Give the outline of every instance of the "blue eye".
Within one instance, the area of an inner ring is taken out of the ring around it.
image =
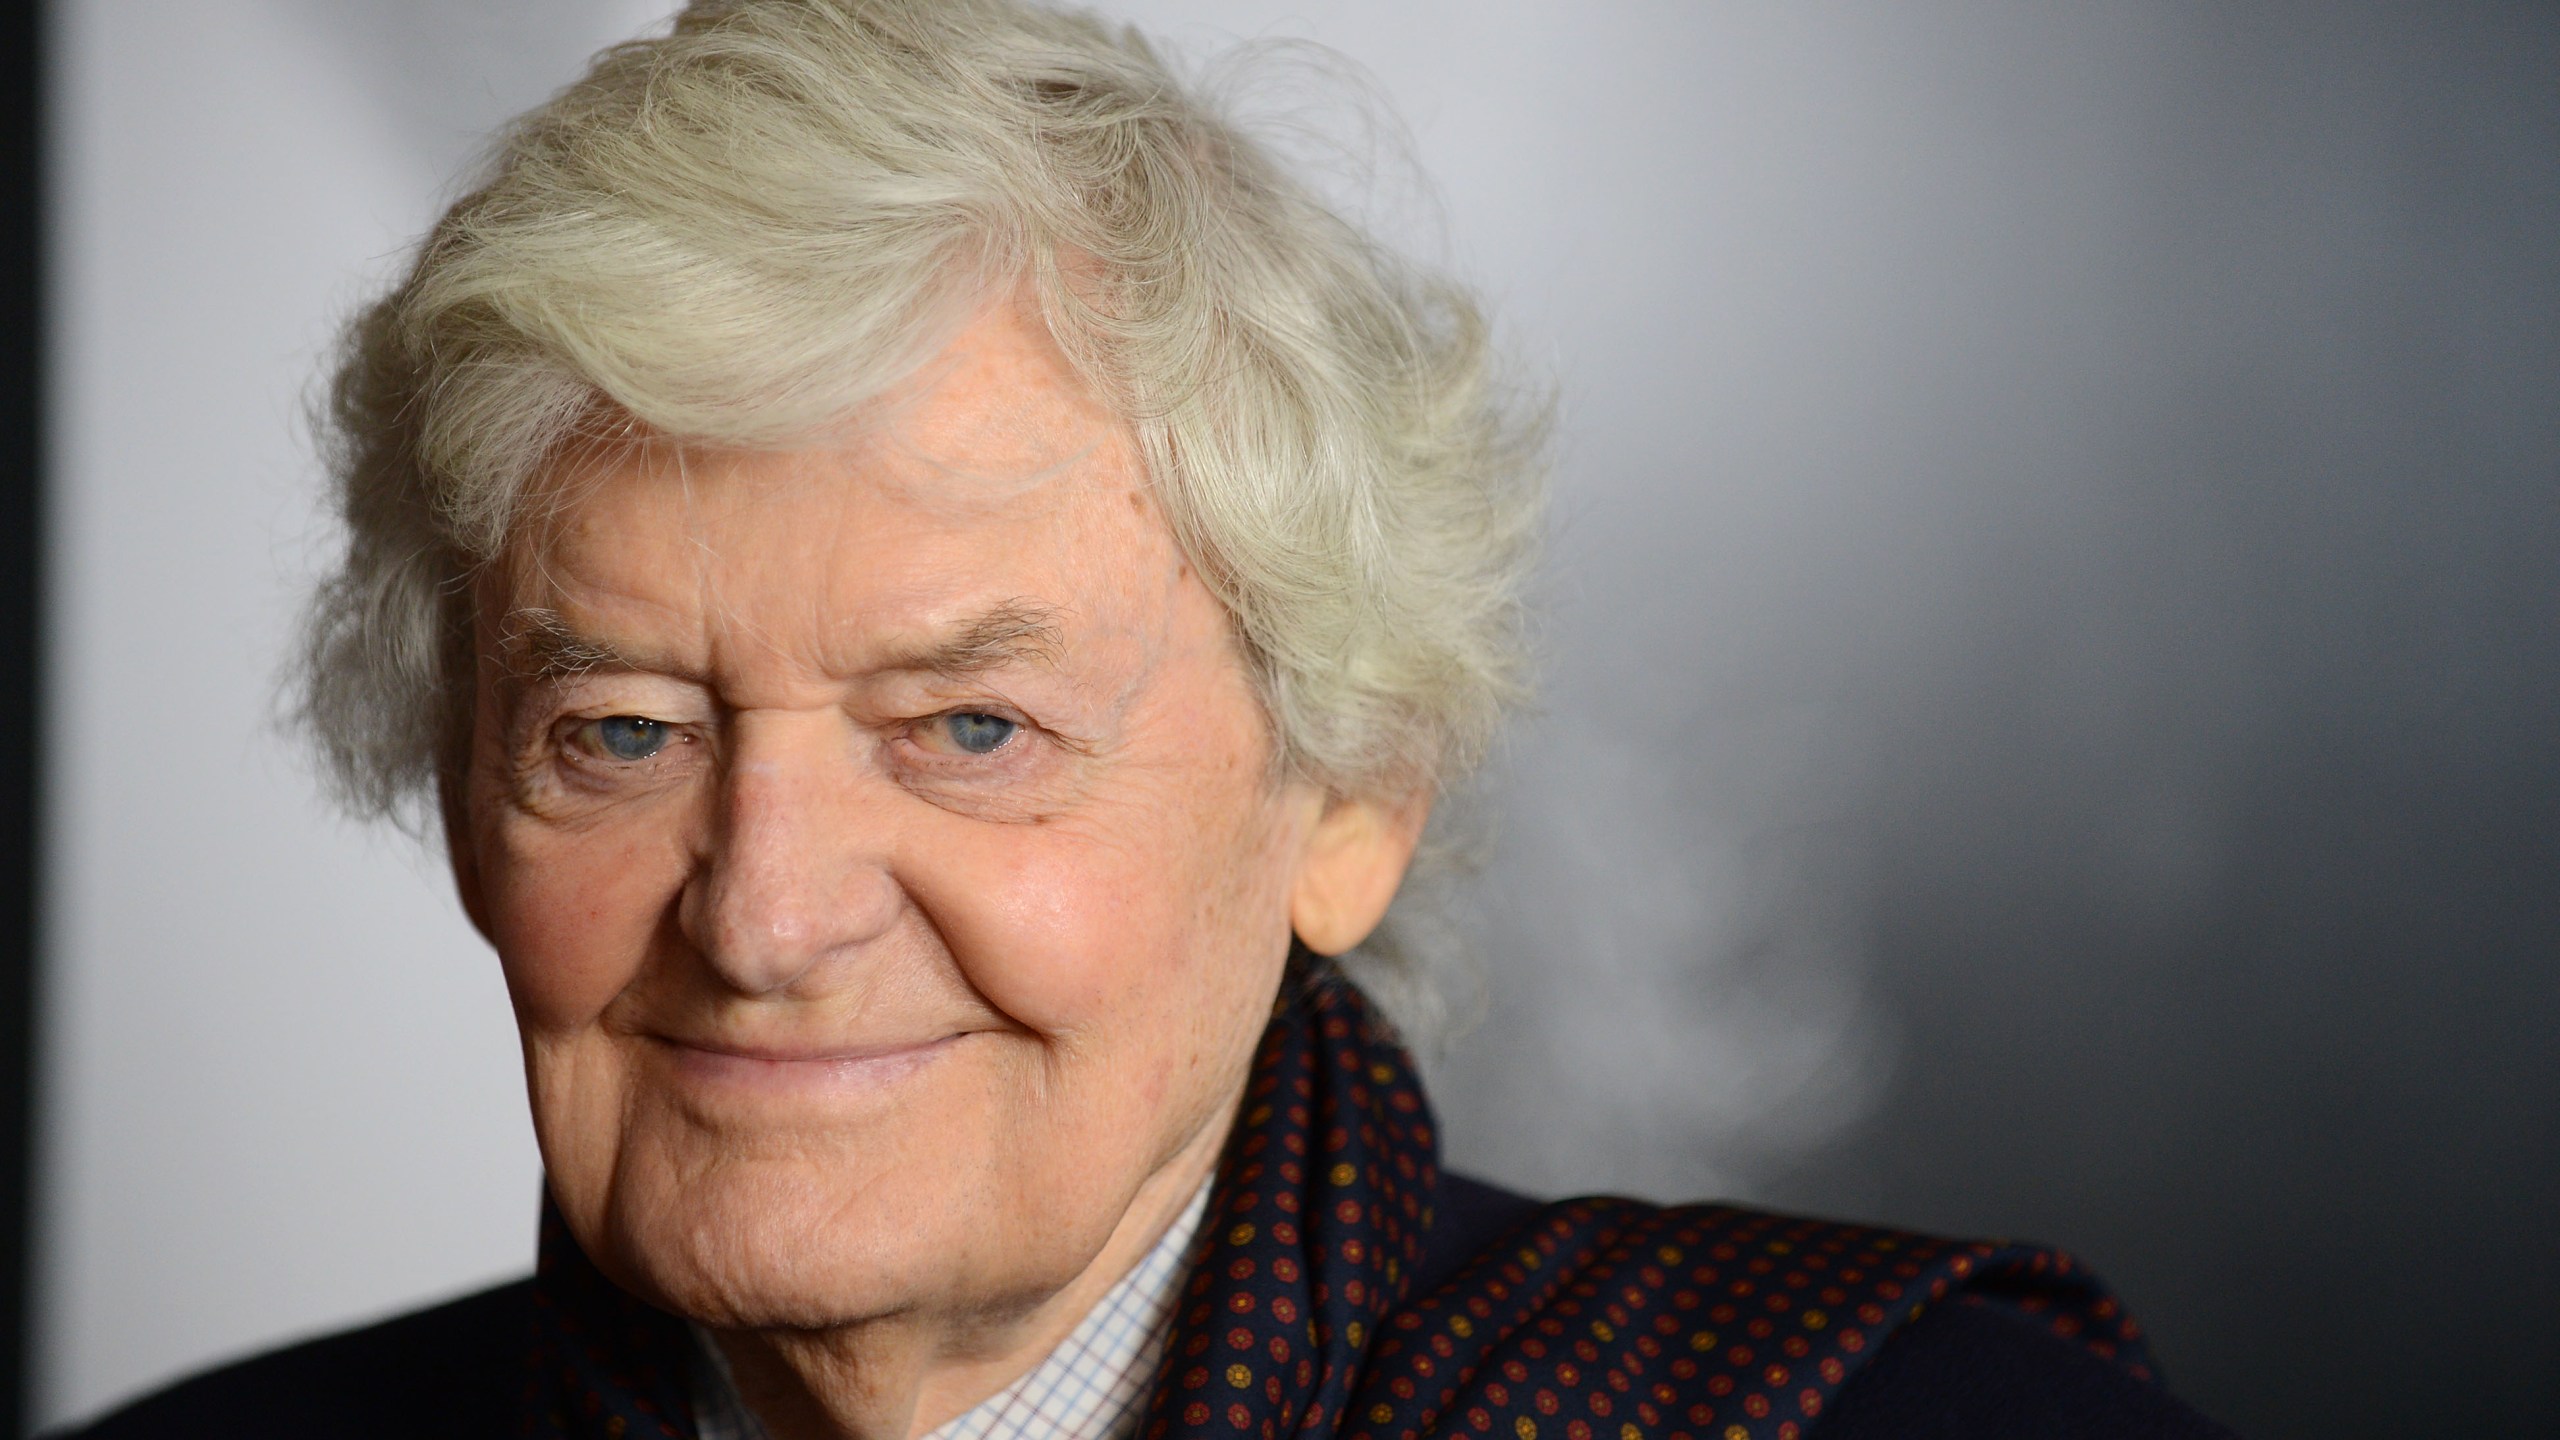
[[[941,723],[952,742],[966,753],[981,755],[991,753],[1006,744],[1020,727],[1016,722],[995,715],[978,712],[960,712],[943,717]]]
[[[629,762],[645,760],[654,756],[664,749],[671,739],[668,726],[661,722],[637,716],[618,715],[606,717],[595,722],[596,743],[604,753],[614,759]]]

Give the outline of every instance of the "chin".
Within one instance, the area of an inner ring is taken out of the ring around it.
[[[978,1218],[933,1197],[899,1195],[884,1183],[846,1183],[846,1167],[786,1159],[725,1159],[699,1170],[654,1166],[617,1177],[602,1205],[595,1260],[626,1287],[683,1316],[719,1327],[826,1328],[895,1314],[970,1285],[951,1262],[971,1252],[964,1240]]]

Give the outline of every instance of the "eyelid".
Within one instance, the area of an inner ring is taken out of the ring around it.
[[[680,677],[617,667],[600,667],[583,671],[528,677],[525,684],[526,700],[561,715],[579,711],[592,715],[627,713],[659,718],[676,712],[693,713],[708,708],[712,694],[703,684]]]

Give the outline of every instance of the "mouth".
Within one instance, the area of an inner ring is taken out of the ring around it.
[[[869,1091],[887,1086],[925,1069],[965,1037],[959,1033],[921,1041],[855,1046],[777,1047],[738,1045],[715,1041],[655,1037],[685,1081],[711,1087],[778,1093]]]

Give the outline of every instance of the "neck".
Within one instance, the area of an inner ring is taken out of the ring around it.
[[[994,1313],[921,1310],[820,1329],[712,1330],[741,1398],[775,1440],[916,1440],[992,1397],[1039,1365],[1116,1284],[1158,1244],[1212,1175],[1229,1127],[1210,1126],[1143,1184],[1104,1246],[1073,1280],[1036,1303]]]

